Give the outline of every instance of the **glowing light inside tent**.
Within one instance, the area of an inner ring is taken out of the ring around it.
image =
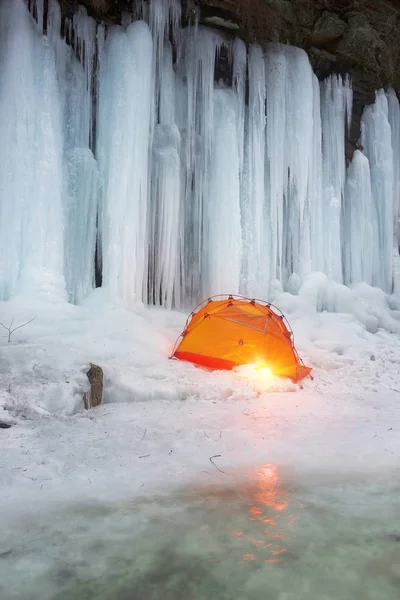
[[[273,374],[270,368],[265,365],[265,363],[256,363],[256,365],[252,365],[255,371],[259,374],[265,377],[271,377]]]

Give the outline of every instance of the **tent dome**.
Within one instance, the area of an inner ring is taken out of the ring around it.
[[[174,358],[188,361],[201,366],[213,369],[228,369],[247,364],[256,364],[267,368],[275,375],[289,378],[297,382],[310,373],[311,368],[305,366],[295,349],[292,330],[284,315],[272,304],[259,300],[230,295],[231,296],[215,296],[200,304],[189,316],[184,330],[176,343],[172,354]]]

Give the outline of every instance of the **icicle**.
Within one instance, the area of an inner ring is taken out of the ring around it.
[[[149,0],[136,0],[134,4],[133,5],[133,16],[135,20],[143,20],[147,22],[148,24],[149,18]]]
[[[32,15],[37,26],[37,30],[41,35],[43,32],[44,6],[44,0],[31,0],[28,4],[30,7],[30,11]]]
[[[243,166],[244,138],[245,107],[246,95],[246,89],[247,51],[244,42],[238,38],[236,38],[233,45],[233,88],[237,95],[237,128],[239,148],[240,164],[240,168],[242,172]]]
[[[379,242],[378,246],[379,256],[379,267],[375,275],[376,285],[388,292],[392,292],[393,264],[393,236],[394,232],[393,221],[394,208],[393,203],[394,194],[393,189],[393,154],[391,130],[388,119],[388,102],[384,91],[380,90],[376,95],[376,100],[374,105],[367,106],[364,110],[361,122],[361,142],[370,164],[372,195],[379,223]]]
[[[162,83],[164,59],[164,49],[169,42],[169,35],[171,30],[172,36],[172,41],[175,45],[179,42],[179,38],[181,17],[181,4],[179,0],[149,0],[148,5],[140,1],[136,8],[136,16],[143,19],[148,23],[153,39],[153,75],[155,90],[153,113],[152,128],[157,121],[159,112],[160,90]]]
[[[344,83],[344,88],[343,90],[345,98],[345,103],[346,107],[345,107],[347,119],[347,134],[350,135],[351,125],[352,120],[353,98],[353,93],[351,81],[350,77],[347,73]]]
[[[178,0],[150,0],[149,11],[149,26],[159,51],[162,52],[162,42],[168,37],[170,25],[171,26],[172,36],[172,41],[177,43],[180,31],[181,15],[181,2]],[[162,65],[162,53],[158,57],[158,58]]]
[[[61,9],[59,3],[55,0],[48,0],[47,28],[47,36],[52,44],[55,48],[57,55],[57,45],[59,45],[61,33]]]
[[[99,122],[99,136],[97,148],[98,157],[104,180],[104,201],[102,213],[103,251],[103,279],[112,296],[128,304],[142,301],[146,295],[147,286],[148,202],[149,159],[152,95],[153,41],[148,27],[143,21],[136,21],[125,31],[119,28],[112,28],[107,37],[100,67]]]
[[[96,51],[96,24],[94,20],[88,16],[85,8],[80,6],[73,16],[72,23],[72,27],[75,42],[74,47],[75,53],[84,70],[86,93],[83,100],[87,106],[81,107],[87,118],[90,129],[89,146],[94,148],[93,131],[93,103],[92,98],[94,82],[94,71]]]

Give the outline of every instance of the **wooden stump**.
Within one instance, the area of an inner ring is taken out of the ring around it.
[[[98,366],[90,363],[90,367],[87,375],[90,385],[90,391],[84,393],[84,404],[86,409],[94,408],[100,405],[102,401],[103,387],[103,373],[102,368]]]

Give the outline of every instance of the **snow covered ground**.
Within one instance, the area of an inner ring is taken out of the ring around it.
[[[36,317],[33,322],[0,341],[0,420],[14,424],[10,429],[0,429],[0,596],[2,600],[72,598],[209,598],[253,598],[266,590],[265,597],[286,600],[324,598],[397,598],[400,575],[400,506],[397,487],[400,451],[400,300],[363,285],[352,292],[316,274],[302,284],[292,280],[293,294],[275,290],[275,302],[286,314],[294,330],[296,346],[305,363],[313,367],[314,381],[304,380],[301,386],[242,370],[235,373],[207,371],[167,358],[187,315],[139,306],[133,313],[110,303],[105,290],[97,290],[82,307],[16,298],[0,306],[1,323],[18,325]],[[102,366],[105,378],[104,405],[85,412],[81,393],[89,388],[85,372],[90,361]],[[327,300],[342,312],[316,312]],[[287,578],[278,566],[290,566],[291,578]]]

